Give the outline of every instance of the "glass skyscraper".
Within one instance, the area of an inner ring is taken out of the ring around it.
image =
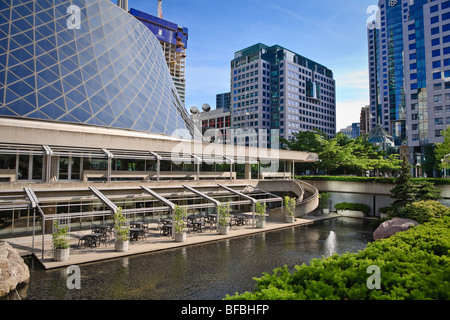
[[[192,132],[193,126],[174,85],[159,42],[150,30],[131,15],[108,0],[54,0],[26,1],[0,0],[0,116],[74,123],[170,135],[177,129],[184,129]]]
[[[378,6],[378,15],[374,24],[369,24],[368,31],[370,87],[370,106],[371,128],[380,125],[393,136],[396,146],[405,145],[409,146],[412,161],[420,162],[419,156],[423,153],[423,147],[427,145],[442,142],[441,132],[450,122],[450,1],[446,0],[429,1],[425,0],[380,0]]]

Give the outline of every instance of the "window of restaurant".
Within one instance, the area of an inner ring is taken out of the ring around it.
[[[58,173],[58,179],[61,180],[80,180],[81,178],[81,172],[82,168],[81,167],[82,163],[81,158],[73,157],[61,157],[60,156],[58,166],[59,164]]]
[[[108,168],[108,160],[106,159],[93,158],[87,157],[89,158],[83,158],[83,169],[86,170],[107,170]]]
[[[17,174],[17,180],[43,180],[43,156],[39,155],[19,155],[16,160]],[[8,158],[9,166],[13,158]]]
[[[18,180],[28,180],[29,178],[30,160],[30,156],[28,155],[19,155],[18,160],[18,169],[17,174],[18,172]]]
[[[145,164],[146,166],[145,160],[140,160],[120,159],[113,159],[113,169],[119,171],[145,171]]]

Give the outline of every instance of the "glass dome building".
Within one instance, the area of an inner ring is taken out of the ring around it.
[[[152,32],[132,16],[108,0],[20,0],[0,0],[0,116],[81,124],[124,129],[160,134],[172,135],[175,130],[187,130],[192,133],[192,125],[188,114],[181,102],[169,72],[160,44]]]

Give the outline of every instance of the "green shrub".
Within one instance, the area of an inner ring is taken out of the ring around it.
[[[120,242],[124,242],[130,240],[129,233],[129,226],[127,220],[123,214],[123,210],[120,206],[114,216],[114,228],[116,237],[116,241]]]
[[[379,183],[394,184],[396,178],[392,177],[385,178],[383,177],[368,177],[346,176],[297,176],[294,178],[301,180],[324,181],[340,181],[345,182],[374,183]],[[435,185],[446,185],[450,184],[450,179],[438,178],[412,178],[411,181],[415,183],[425,182],[429,182]]]
[[[424,201],[414,202],[403,207],[388,212],[388,216],[391,218],[395,217],[409,219],[413,220],[421,224],[429,221],[433,218],[441,218],[446,215],[446,216],[450,216],[450,208],[446,207],[437,201],[428,200],[430,201]]]
[[[186,208],[175,205],[174,213],[175,226],[174,224],[175,229],[175,233],[181,234],[182,233],[186,232],[186,224],[185,220],[187,219],[188,213],[187,215],[187,210]]]
[[[255,278],[257,285],[255,291],[241,294],[237,293],[233,296],[227,295],[226,299],[233,300],[405,300],[423,300],[427,299],[442,300],[450,300],[450,216],[445,214],[439,219],[433,218],[428,222],[404,232],[398,233],[390,238],[373,242],[368,245],[366,249],[357,253],[348,253],[340,255],[334,255],[325,259],[314,259],[307,265],[296,266],[294,271],[290,272],[287,266],[275,270],[272,274],[266,273],[260,278]],[[367,286],[367,279],[372,275],[367,273],[368,266],[379,266],[381,273],[381,289],[370,290]]]
[[[285,208],[286,216],[294,216],[295,212],[296,204],[296,198],[292,198],[288,196],[285,196],[284,199],[284,204]]]
[[[219,225],[224,227],[228,225],[229,225],[231,214],[230,216],[231,208],[229,203],[228,203],[225,205],[221,204],[223,205],[218,206]]]
[[[364,204],[348,203],[344,203],[346,202],[337,204],[334,206],[336,210],[340,210],[359,211],[363,212],[366,216],[367,215],[369,214],[371,210],[370,207]]]
[[[53,221],[53,227],[52,240],[53,248],[56,249],[65,249],[70,248],[69,232],[69,228],[68,226],[64,227],[61,227],[59,222],[60,221],[57,220]]]

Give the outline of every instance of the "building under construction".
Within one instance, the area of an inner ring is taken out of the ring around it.
[[[185,103],[185,64],[188,35],[188,28],[180,27],[176,24],[163,19],[162,10],[162,1],[158,0],[158,17],[133,8],[130,9],[129,13],[139,20],[152,31],[160,42],[173,80],[183,104]]]

